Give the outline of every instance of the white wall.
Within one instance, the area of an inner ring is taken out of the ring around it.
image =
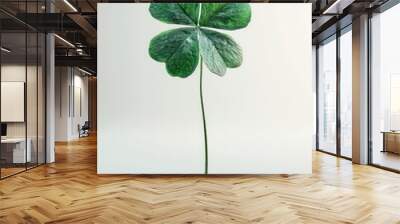
[[[71,132],[71,136],[72,134],[73,138],[79,138],[79,133],[77,128],[78,124],[82,126],[86,120],[87,122],[88,120],[88,77],[86,76],[81,76],[84,74],[80,72],[76,70],[75,70],[73,86],[74,86],[74,95],[73,97],[74,99],[72,111],[71,128],[72,126]]]
[[[68,139],[69,128],[68,124],[69,110],[69,98],[68,91],[70,81],[70,77],[68,74],[68,67],[56,67],[55,72],[55,130],[55,141],[67,141]]]
[[[313,125],[311,50],[311,4],[252,4],[252,20],[246,29],[231,32],[226,31],[242,46],[244,61],[241,67],[229,70],[224,77],[218,77],[205,69],[204,80],[204,92],[209,148],[209,172],[213,174],[220,173],[228,174],[237,173],[310,173]],[[204,173],[204,141],[199,92],[199,69],[193,75],[185,79],[169,77],[165,69],[165,65],[155,61],[148,56],[149,40],[160,32],[175,27],[160,22],[152,18],[148,10],[149,4],[99,4],[98,13],[98,173],[132,173],[165,174]]]
[[[56,125],[55,130],[55,141],[67,141],[79,138],[78,124],[83,125],[84,122],[88,120],[88,78],[81,72],[75,68],[69,67],[56,67],[55,94],[55,121]],[[79,109],[75,106],[80,104],[82,106],[81,111],[83,112],[79,113]],[[81,98],[80,96],[81,103],[76,101],[79,100],[78,94],[78,90],[80,90]]]

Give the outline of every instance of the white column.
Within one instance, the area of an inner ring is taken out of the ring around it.
[[[47,50],[46,55],[47,64],[46,79],[46,88],[47,86],[46,95],[47,104],[46,113],[47,117],[46,118],[46,141],[47,145],[46,152],[46,162],[51,163],[55,161],[55,146],[54,142],[55,126],[55,49],[54,34],[47,34],[46,39]]]
[[[368,15],[363,15],[353,20],[352,29],[353,32],[352,37],[352,46],[353,54],[352,59],[353,65],[352,94],[353,94],[352,107],[352,159],[354,163],[361,164],[368,164]]]

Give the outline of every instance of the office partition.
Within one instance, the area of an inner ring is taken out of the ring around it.
[[[22,22],[16,22],[11,31],[5,22],[0,24],[0,45],[1,49],[0,64],[0,89],[1,95],[0,99],[1,103],[0,109],[1,113],[0,118],[2,126],[2,135],[0,147],[0,179],[5,178],[45,163],[45,87],[45,60],[46,56],[45,49],[46,42],[44,33]],[[19,5],[21,13],[38,13],[43,11],[42,6],[45,1],[23,2],[21,1]],[[16,21],[9,15],[1,12],[0,17],[9,19],[9,21]],[[7,4],[2,2],[0,5]]]

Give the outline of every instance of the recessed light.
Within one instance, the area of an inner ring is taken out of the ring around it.
[[[92,76],[92,73],[89,72],[85,70],[78,67],[78,71],[79,70],[84,73],[90,76]]]
[[[8,53],[9,53],[12,51],[4,47],[1,47],[1,49],[0,47],[1,51]]]

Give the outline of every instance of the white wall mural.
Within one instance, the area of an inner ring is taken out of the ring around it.
[[[312,125],[311,36],[311,4],[198,3],[152,3],[148,4],[100,4],[98,14],[98,173],[163,174],[248,174],[285,173],[311,173]]]

